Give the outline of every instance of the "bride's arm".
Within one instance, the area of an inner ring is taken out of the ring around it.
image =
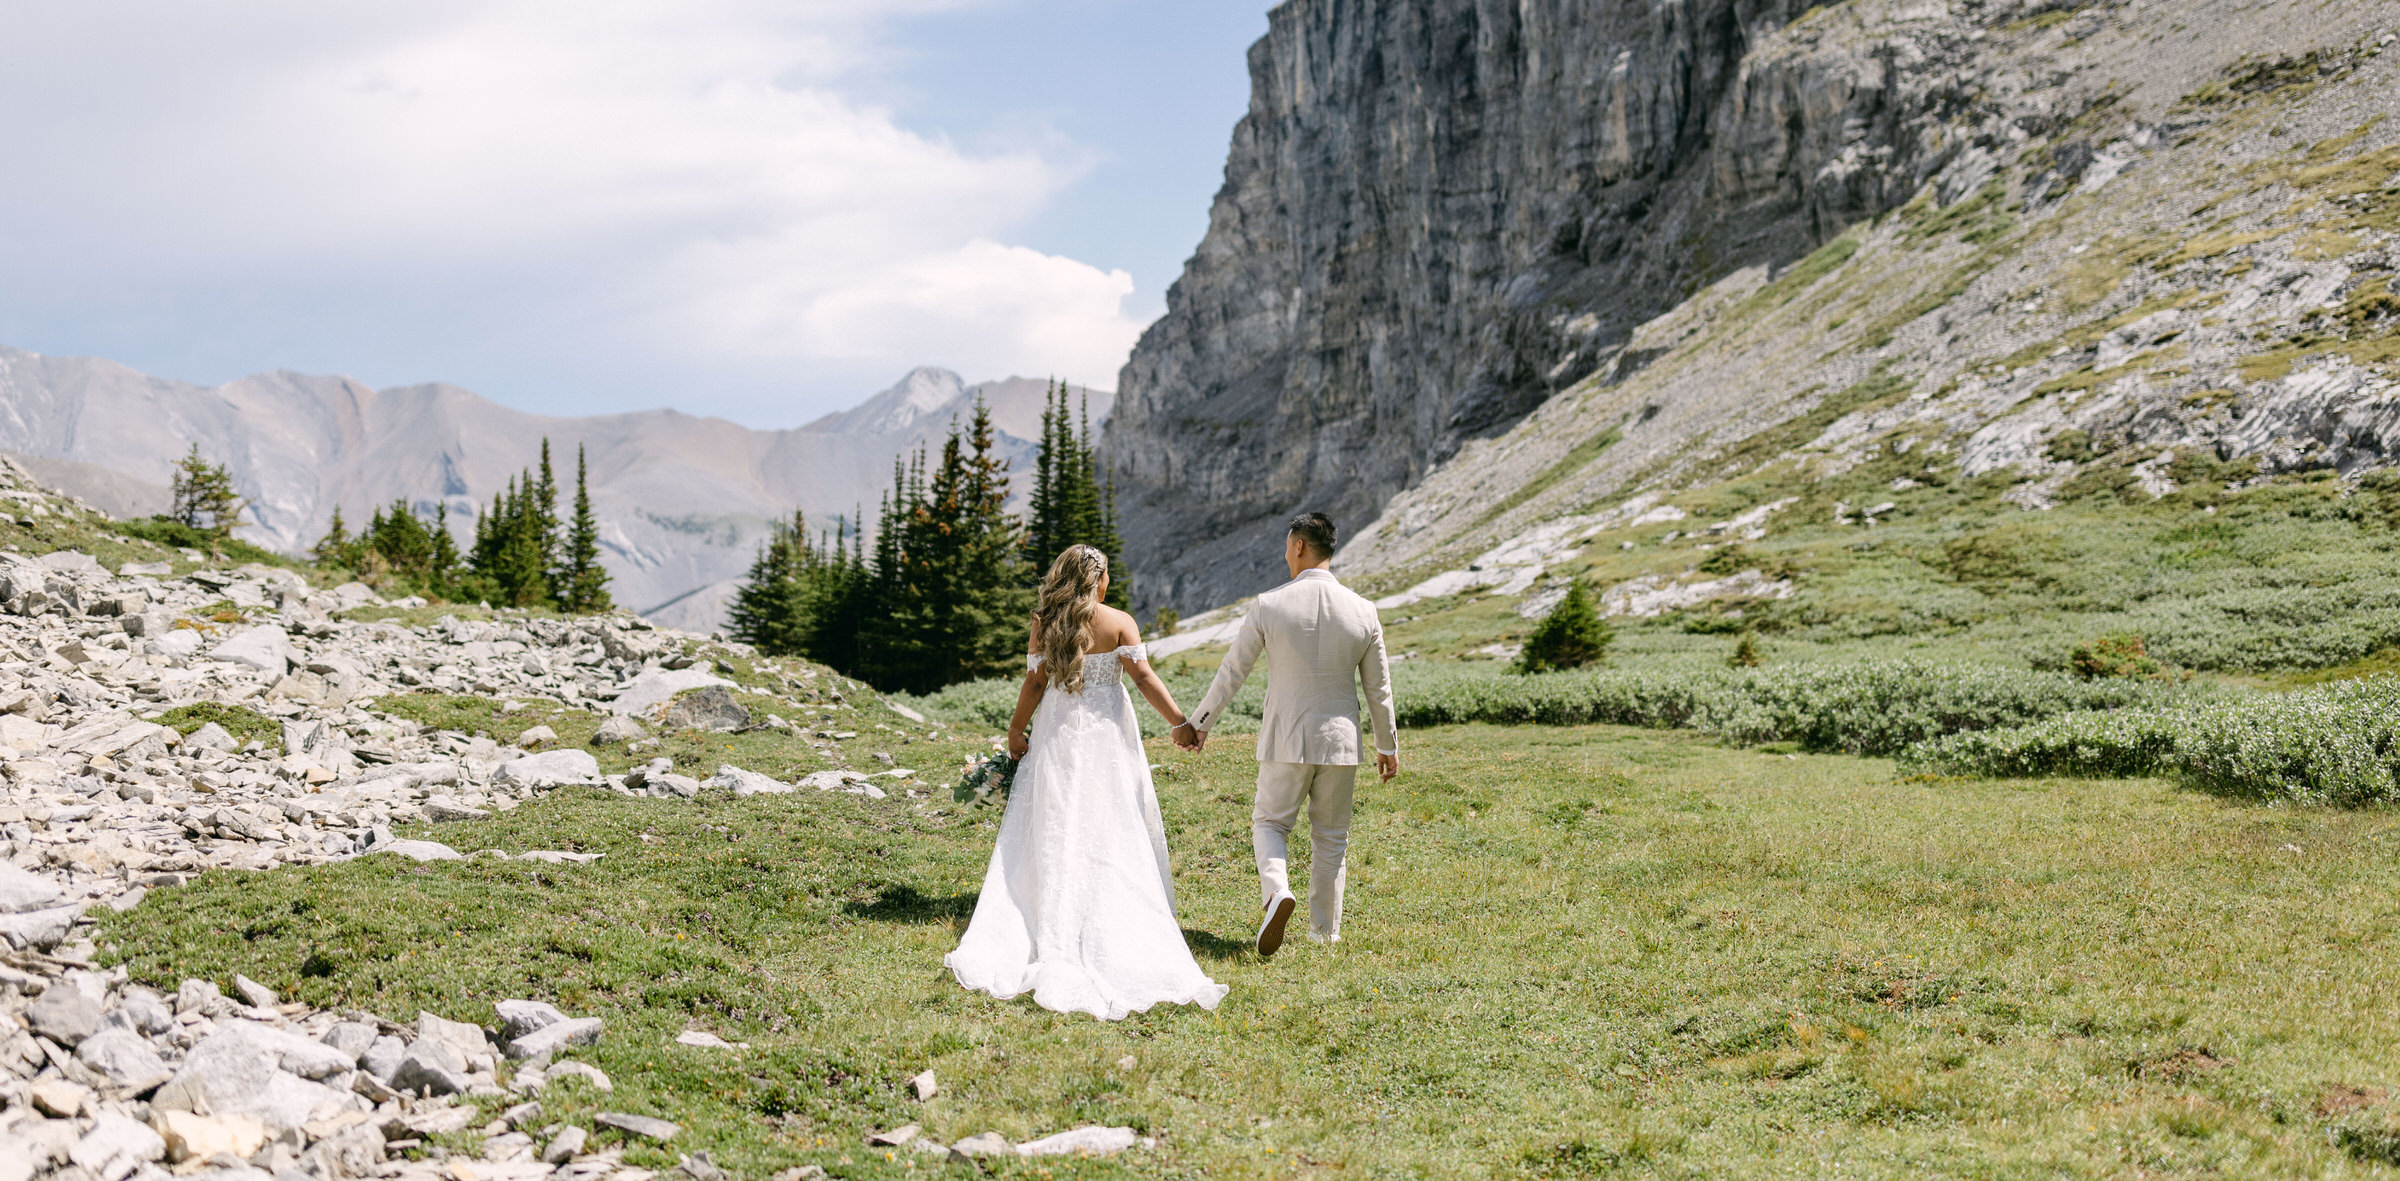
[[[1038,667],[1029,667],[1021,684],[1019,697],[1010,724],[1007,739],[1009,757],[1022,760],[1029,746],[1029,725],[1036,708],[1044,695],[1046,680],[1043,670]],[[1029,633],[1028,656],[1039,654],[1039,630],[1038,618]]]
[[[1179,727],[1185,723],[1186,718],[1170,691],[1147,660],[1128,662],[1128,674],[1134,686],[1151,706],[1172,727]]]

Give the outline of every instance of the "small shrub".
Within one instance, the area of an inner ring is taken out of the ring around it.
[[[1160,607],[1156,613],[1154,620],[1153,634],[1164,637],[1175,635],[1180,623],[1180,614],[1171,607]]]
[[[1580,577],[1571,583],[1566,596],[1540,623],[1525,644],[1516,667],[1521,674],[1571,670],[1601,661],[1614,638],[1613,631],[1594,607]]]
[[[203,701],[176,707],[165,712],[156,720],[186,737],[213,721],[240,742],[258,741],[271,745],[279,743],[282,735],[281,722],[245,706]]]
[[[1738,545],[1729,544],[1712,551],[1698,564],[1698,571],[1716,576],[1728,576],[1757,565],[1744,548]]]
[[[2008,777],[2051,775],[2114,776],[2170,775],[2189,787],[2223,794],[2280,797],[2303,803],[2351,806],[2400,801],[2400,675],[2318,685],[2288,693],[2197,698],[2166,706],[2120,712],[2063,715],[2002,732],[1953,736],[1914,747],[1902,756],[1902,763],[1950,773]],[[2140,683],[2096,681],[2092,685]]]
[[[1764,662],[1753,632],[1744,630],[1728,660],[1729,667],[1740,669],[1756,668]]]
[[[2147,653],[2143,638],[2138,634],[2120,633],[2100,637],[2075,646],[2069,654],[2069,667],[2078,676],[2087,680],[2118,678],[2165,679],[2171,675],[2167,666]]]

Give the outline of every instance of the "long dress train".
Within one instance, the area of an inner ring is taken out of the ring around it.
[[[1085,689],[1073,696],[1051,685],[1034,720],[1027,754],[1018,770],[974,914],[958,948],[944,960],[962,986],[1007,1000],[1030,991],[1041,1007],[1114,1020],[1160,1003],[1195,1003],[1212,1010],[1229,989],[1201,971],[1177,924],[1167,846],[1153,784],[1130,697],[1121,683],[1122,662],[1147,660],[1139,644],[1085,656]]]

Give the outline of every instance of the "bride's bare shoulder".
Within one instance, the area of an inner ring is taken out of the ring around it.
[[[1098,605],[1095,610],[1091,623],[1094,638],[1105,642],[1094,646],[1104,651],[1141,642],[1138,624],[1129,613],[1106,605]]]

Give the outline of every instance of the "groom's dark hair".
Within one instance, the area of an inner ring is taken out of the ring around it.
[[[1336,550],[1336,529],[1331,519],[1323,513],[1309,512],[1293,517],[1288,526],[1289,535],[1299,538],[1311,555],[1321,559],[1331,557]]]

